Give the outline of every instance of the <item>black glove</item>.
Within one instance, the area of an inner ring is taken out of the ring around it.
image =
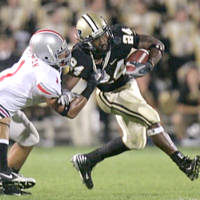
[[[126,74],[129,75],[130,78],[136,78],[141,77],[145,75],[151,71],[152,71],[153,67],[152,63],[149,61],[144,64],[136,62],[137,61],[131,61],[133,62],[128,62],[126,65],[130,67],[131,66],[133,66],[134,70],[126,71]]]
[[[109,81],[110,77],[104,70],[99,70],[98,68],[97,72],[93,72],[90,76],[87,83],[87,87],[85,89],[81,94],[83,96],[87,98],[88,100],[90,96],[98,84],[100,84],[105,83]]]

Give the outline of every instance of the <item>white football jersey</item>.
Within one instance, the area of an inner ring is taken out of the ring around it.
[[[24,52],[22,56],[19,61],[10,68],[5,70],[0,73],[0,117],[8,117],[13,116],[16,111],[26,107],[34,105],[44,101],[45,98],[50,98],[57,97],[61,95],[61,81],[60,72],[46,63],[34,56],[31,51],[29,46]]]

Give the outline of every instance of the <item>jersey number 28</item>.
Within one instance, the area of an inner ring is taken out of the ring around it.
[[[133,34],[132,36],[133,33],[130,28],[122,28],[122,32],[126,33],[124,34],[122,40],[123,38],[123,43],[126,44],[133,44],[134,40],[133,39]]]

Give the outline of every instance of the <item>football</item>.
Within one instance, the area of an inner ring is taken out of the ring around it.
[[[135,69],[134,65],[130,63],[134,61],[137,62],[141,63],[143,64],[147,62],[149,58],[149,52],[145,49],[139,49],[137,50],[132,53],[131,53],[127,59],[126,66],[126,71],[129,72],[134,71]]]

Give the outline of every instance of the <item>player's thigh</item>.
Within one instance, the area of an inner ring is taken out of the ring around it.
[[[2,118],[4,119],[0,119],[0,139],[8,139],[9,138],[9,134],[10,120],[11,122],[10,118]]]
[[[19,123],[14,121],[15,120],[11,120],[10,127],[10,133],[9,138],[14,141],[17,141],[17,138],[19,138],[26,128],[23,123]]]
[[[105,93],[101,92],[98,88],[96,91],[96,100],[98,104],[98,105],[103,111],[107,113],[111,113],[112,107],[112,103],[110,103],[111,100],[112,102],[114,98],[116,98],[115,96],[117,95],[113,93],[108,92],[110,93],[106,93],[106,97],[105,97]],[[108,97],[108,101],[107,99]],[[106,98],[106,101],[105,99]]]
[[[116,118],[118,123],[122,130],[123,135],[122,139],[125,145],[130,149],[142,149],[145,147],[147,139],[146,132],[146,127],[140,123],[134,122],[129,120],[125,117],[123,117],[119,115],[117,115]]]
[[[109,92],[110,93],[106,93],[100,92],[98,89],[97,94],[97,101],[99,105],[105,112],[112,113],[118,115],[120,115],[125,118],[131,121],[137,122],[149,127],[154,124],[160,122],[160,118],[156,110],[154,109],[149,105],[147,103],[141,95],[136,82],[134,81],[133,81],[129,83],[127,88],[119,92],[115,93]]]

